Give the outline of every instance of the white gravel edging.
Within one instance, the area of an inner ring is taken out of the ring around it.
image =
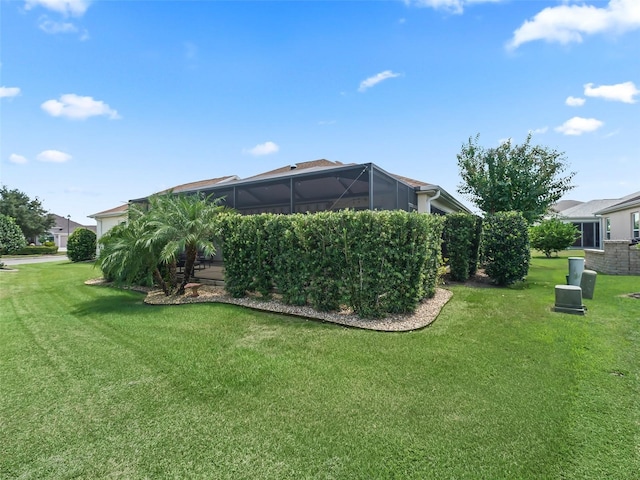
[[[347,309],[337,312],[319,312],[308,306],[298,306],[283,304],[276,295],[268,299],[252,296],[240,298],[234,298],[228,295],[223,287],[203,285],[198,290],[199,295],[195,297],[184,295],[165,296],[161,290],[155,290],[143,289],[147,294],[143,302],[150,305],[175,305],[205,303],[223,303],[241,306],[261,311],[284,314],[346,326],[364,329],[388,332],[404,332],[424,328],[434,321],[444,306],[452,296],[452,292],[438,287],[434,296],[421,302],[413,313],[392,315],[379,319],[364,319]],[[104,280],[96,279],[85,282],[92,285],[107,284]]]

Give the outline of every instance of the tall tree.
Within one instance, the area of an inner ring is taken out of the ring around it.
[[[530,144],[532,136],[530,133],[522,145],[512,144],[510,139],[496,148],[484,148],[478,145],[479,135],[463,144],[461,151],[457,156],[458,164],[463,182],[458,186],[458,191],[468,197],[470,201],[487,214],[508,211],[520,211],[530,224],[543,217],[551,206],[575,186],[571,184],[575,171],[562,176],[567,167],[564,153],[542,146]]]
[[[51,228],[55,223],[55,218],[44,209],[41,202],[37,197],[32,200],[24,193],[16,189],[10,190],[5,186],[0,187],[0,213],[13,218],[28,241],[34,241],[38,236]]]

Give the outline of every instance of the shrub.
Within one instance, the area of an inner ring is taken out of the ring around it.
[[[483,254],[486,273],[495,283],[502,286],[511,284],[524,279],[528,272],[530,256],[530,248],[528,236],[527,222],[520,212],[499,212],[486,217],[483,223]]]
[[[93,260],[96,255],[96,234],[92,231],[85,228],[77,228],[69,237],[67,244],[67,257],[73,262]]]
[[[0,214],[0,255],[15,253],[26,246],[26,240],[20,228],[12,217]]]
[[[443,238],[449,260],[450,272],[451,278],[456,281],[466,281],[470,275],[475,274],[477,267],[478,257],[479,235],[477,227],[478,223],[478,217],[470,214],[462,213],[453,213],[445,216]]]
[[[225,287],[232,296],[242,296],[253,290],[265,295],[275,286],[285,302],[299,305],[308,302],[317,310],[334,310],[345,304],[364,317],[379,317],[389,313],[413,311],[421,299],[435,294],[443,222],[442,218],[404,212],[341,211],[281,216],[268,214],[252,216],[226,215],[222,221],[223,254],[225,263]]]
[[[566,223],[556,218],[543,221],[539,224],[529,229],[530,241],[532,248],[542,251],[548,259],[553,253],[557,253],[570,247],[580,235],[576,226],[571,223]]]

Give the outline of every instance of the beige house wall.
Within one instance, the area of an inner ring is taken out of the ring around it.
[[[628,240],[633,238],[632,231],[632,213],[636,212],[640,212],[640,206],[635,206],[626,209],[602,215],[606,229],[606,219],[610,219],[611,231],[610,240]]]

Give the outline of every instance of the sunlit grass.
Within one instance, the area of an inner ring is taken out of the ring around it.
[[[598,276],[594,300],[585,300],[589,312],[583,317],[551,312],[555,284],[564,283],[568,256],[548,259],[536,255],[526,284],[507,289],[454,286],[454,295],[432,327],[416,332],[399,334],[364,331],[222,305],[144,306],[141,294],[82,284],[85,279],[99,275],[91,266],[65,262],[20,266],[17,273],[0,272],[0,478],[421,478],[634,478],[640,470],[640,327],[640,301],[622,295],[640,290],[638,277]]]

